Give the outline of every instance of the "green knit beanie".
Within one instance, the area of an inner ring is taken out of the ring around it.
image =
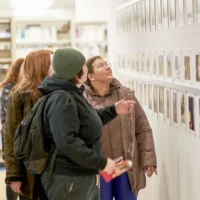
[[[70,80],[76,76],[81,70],[83,67],[85,63],[85,59],[84,55],[80,52],[74,49],[70,48],[65,48],[63,49],[59,49],[54,53],[53,62],[53,68],[56,75],[60,78],[62,78],[66,80]]]

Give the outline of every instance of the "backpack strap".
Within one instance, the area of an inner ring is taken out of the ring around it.
[[[53,170],[55,162],[58,152],[59,151],[57,147],[56,146],[53,150],[52,157],[51,155],[51,160],[49,170],[49,184],[50,182],[53,174]],[[77,104],[74,99],[74,98],[69,92],[62,90],[58,90],[56,91],[55,91],[49,94],[48,96],[50,96],[52,94],[57,92],[62,93],[69,97],[72,103],[72,104],[78,114],[78,109]]]

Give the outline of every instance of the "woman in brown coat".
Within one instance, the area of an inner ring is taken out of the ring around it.
[[[38,87],[47,75],[51,75],[53,72],[51,65],[51,57],[54,52],[47,50],[37,50],[39,51],[32,52],[28,54],[24,62],[22,70],[20,74],[19,81],[12,91],[8,99],[5,130],[5,139],[4,143],[5,153],[6,177],[6,184],[9,184],[11,188],[14,192],[19,194],[20,200],[41,199],[41,200],[46,199],[45,194],[42,190],[39,178],[31,175],[26,172],[24,167],[20,160],[16,159],[14,153],[14,142],[15,132],[18,125],[26,115],[27,115],[34,104],[42,95],[38,89]],[[37,189],[40,188],[40,191]]]
[[[145,174],[146,172],[148,177],[151,177],[156,170],[157,165],[152,130],[145,114],[133,91],[123,85],[117,80],[113,78],[111,69],[109,64],[100,57],[96,56],[87,60],[86,65],[88,68],[88,81],[85,89],[84,94],[89,103],[93,105],[96,108],[100,108],[107,105],[111,105],[115,102],[121,99],[133,100],[137,101],[134,109],[131,115],[119,116],[112,121],[103,128],[102,141],[102,147],[104,155],[113,159],[115,159],[121,156],[125,159],[132,160],[133,162],[133,168],[127,173],[115,179],[111,182],[107,184],[101,177],[101,200],[112,200],[114,196],[116,200],[120,200],[124,199],[129,200],[135,200],[139,191],[146,186],[146,181]]]

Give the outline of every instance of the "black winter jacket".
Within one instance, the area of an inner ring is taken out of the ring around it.
[[[47,100],[44,111],[44,121],[46,133],[50,143],[54,144],[55,143],[59,150],[59,152],[56,159],[54,173],[58,174],[75,175],[91,175],[98,174],[100,170],[104,169],[107,163],[107,159],[103,155],[101,149],[101,141],[102,127],[117,116],[114,105],[96,111],[86,100],[83,95],[83,87],[78,88],[73,82],[58,78],[55,74],[51,77],[46,77],[45,79],[39,88],[45,95],[57,90],[64,90],[69,92],[73,97],[77,105],[78,113],[75,109],[69,97],[62,93],[54,93]],[[46,170],[48,170],[48,166]]]

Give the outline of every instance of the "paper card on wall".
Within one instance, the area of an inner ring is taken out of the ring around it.
[[[162,12],[163,22],[163,26],[164,28],[168,28],[169,24],[168,9],[169,8],[168,4],[168,0],[163,0],[162,5]]]
[[[194,11],[195,21],[196,23],[200,23],[200,0],[194,0]]]
[[[134,84],[135,90],[134,88],[135,92],[136,97],[138,97],[138,91],[139,93],[138,88],[138,81],[135,81],[135,86]]]
[[[129,14],[129,7],[128,7],[124,10],[126,10],[126,35],[130,35],[130,27]]]
[[[165,60],[164,61],[165,65],[164,63],[165,67],[165,79],[171,81],[172,81],[173,64],[173,52],[171,51],[166,51],[164,57]]]
[[[165,88],[164,91],[165,89],[164,97],[165,95],[164,100],[165,98],[165,105],[164,103],[165,107],[165,122],[166,120],[167,124],[171,124],[171,92],[169,88]]]
[[[146,75],[150,75],[150,51],[145,51],[145,73]]]
[[[121,24],[120,22],[121,36],[125,35],[124,34],[124,13],[122,9],[120,12],[120,16],[121,20],[120,19]]]
[[[122,68],[122,54],[118,54],[118,67],[119,69]]]
[[[132,4],[129,8],[129,14],[130,28],[130,34],[134,34],[134,23],[133,25],[134,19],[133,10],[133,6]]]
[[[119,25],[119,36],[123,35],[122,34],[122,27],[123,19],[122,12],[120,9],[118,12],[119,19],[119,23],[118,21]]]
[[[195,65],[194,70],[194,81],[196,84],[196,86],[200,87],[200,50],[199,52],[195,52],[193,53],[194,67]]]
[[[128,35],[131,35],[131,19],[132,21],[131,16],[131,8],[130,5],[127,9],[127,29]]]
[[[155,30],[156,28],[156,20],[155,5],[155,0],[150,0],[150,20],[151,28],[150,26],[151,31]]]
[[[129,71],[133,71],[134,67],[134,59],[133,61],[134,57],[133,56],[133,52],[130,52],[129,55],[129,63],[130,67],[129,65]]]
[[[140,97],[139,95],[140,104],[142,105],[143,108],[144,104],[144,86],[143,82],[140,82],[139,87],[140,95],[139,93]]]
[[[178,98],[177,91],[175,90],[171,90],[171,119],[173,127],[178,129],[179,128],[178,125],[178,120],[179,122],[178,116],[179,118],[178,113]]]
[[[184,12],[185,4],[184,0],[177,0],[176,13],[177,21],[177,25],[180,26],[184,25],[185,13]]]
[[[194,75],[195,71],[194,67],[191,66],[194,66],[193,61],[192,55],[192,51],[182,51],[182,60],[181,65],[182,63],[181,72],[181,79],[183,83],[191,85],[194,85]]]
[[[134,16],[135,18],[134,13],[134,5],[131,5],[130,8],[130,15],[131,29],[131,34],[134,34],[135,32],[135,21]]]
[[[122,68],[126,68],[126,54],[124,52],[122,55]]]
[[[138,32],[141,33],[142,31],[142,6],[141,2],[139,2],[135,5],[137,6],[138,20]]]
[[[170,27],[174,27],[176,24],[176,8],[175,10],[176,6],[176,0],[170,0],[169,3],[169,23]]]
[[[196,136],[196,115],[195,113],[197,109],[196,110],[195,100],[195,96],[192,94],[187,94],[186,101],[186,122],[187,130],[188,134],[195,136]]]
[[[186,126],[186,96],[184,92],[178,92],[179,97],[178,100],[178,110],[179,126],[182,133],[185,132],[185,134],[187,129]]]
[[[127,20],[127,8],[125,8],[124,10],[123,8],[124,18],[124,34],[126,37],[127,33],[127,25],[128,27]]]
[[[141,1],[141,10],[142,14],[141,19],[142,17],[141,22],[142,33],[143,32],[147,31],[146,30],[146,26],[145,19],[146,21],[145,16],[145,1]]]
[[[173,78],[174,82],[176,82],[180,83],[181,81],[181,55],[180,51],[174,51],[173,56]]]
[[[158,76],[160,79],[164,79],[164,56],[163,51],[158,51],[157,54],[157,62]]]
[[[139,73],[141,68],[140,64],[141,66],[141,55],[139,50],[137,53],[136,51],[136,72]]]
[[[131,61],[131,66],[130,70],[133,71],[135,71],[136,59],[135,52],[131,52],[131,59],[130,57]]]
[[[158,105],[159,107],[158,112],[159,114],[158,115],[160,120],[163,121],[164,121],[164,87],[160,86],[159,89],[159,101]]]
[[[186,24],[192,24],[193,22],[194,13],[193,12],[193,1],[189,0],[185,0],[185,14]]]
[[[158,72],[157,67],[157,52],[155,51],[151,51],[151,76],[153,77],[157,77],[157,70]]]
[[[159,103],[158,99],[159,101],[158,94],[159,90],[158,92],[158,87],[159,86],[155,85],[153,87],[153,109],[154,115],[157,119],[158,115],[158,101]]]
[[[140,72],[144,74],[145,72],[145,53],[146,52],[142,51],[140,53]]]
[[[140,88],[141,82],[139,80],[137,83],[137,98],[140,103],[140,92],[141,94]]]
[[[130,57],[130,53],[127,53],[126,56],[126,67],[124,67],[128,70],[132,69],[131,68],[131,62]]]
[[[117,10],[116,15],[116,25],[117,31],[117,35],[119,35],[119,12]]]
[[[130,78],[128,81],[128,88],[131,89],[132,89],[132,80]]]
[[[135,91],[135,81],[133,80],[131,80],[131,84],[130,89]]]
[[[196,96],[196,105],[197,105],[196,109],[197,107],[196,111],[197,109],[196,116],[196,120],[197,118],[196,123],[197,121],[196,126],[196,132],[198,136],[199,140],[200,138],[200,96]]]
[[[124,10],[121,10],[121,19],[122,17],[121,22],[121,27],[122,31],[121,32],[123,37],[125,34],[125,14]]]
[[[128,9],[128,34],[131,35],[132,33],[132,7],[130,6],[126,9]]]
[[[143,91],[144,95],[144,102],[143,106],[144,104],[144,108],[147,112],[148,102],[148,94],[147,90],[148,84],[146,83],[144,83],[144,93]]]
[[[135,24],[134,22],[135,28],[134,31],[135,29],[135,34],[138,33],[138,16],[137,5],[135,4],[133,4],[133,9],[134,19],[133,17]]]
[[[146,18],[146,30],[147,32],[150,31],[150,0],[145,0],[145,4]]]
[[[156,23],[157,21],[156,26],[157,29],[161,29],[162,27],[162,7],[163,9],[162,5],[162,1],[160,0],[156,0]]]
[[[127,9],[123,9],[124,17],[124,36],[127,36]]]
[[[153,111],[153,87],[150,83],[148,86],[148,111],[149,115],[152,115]]]

